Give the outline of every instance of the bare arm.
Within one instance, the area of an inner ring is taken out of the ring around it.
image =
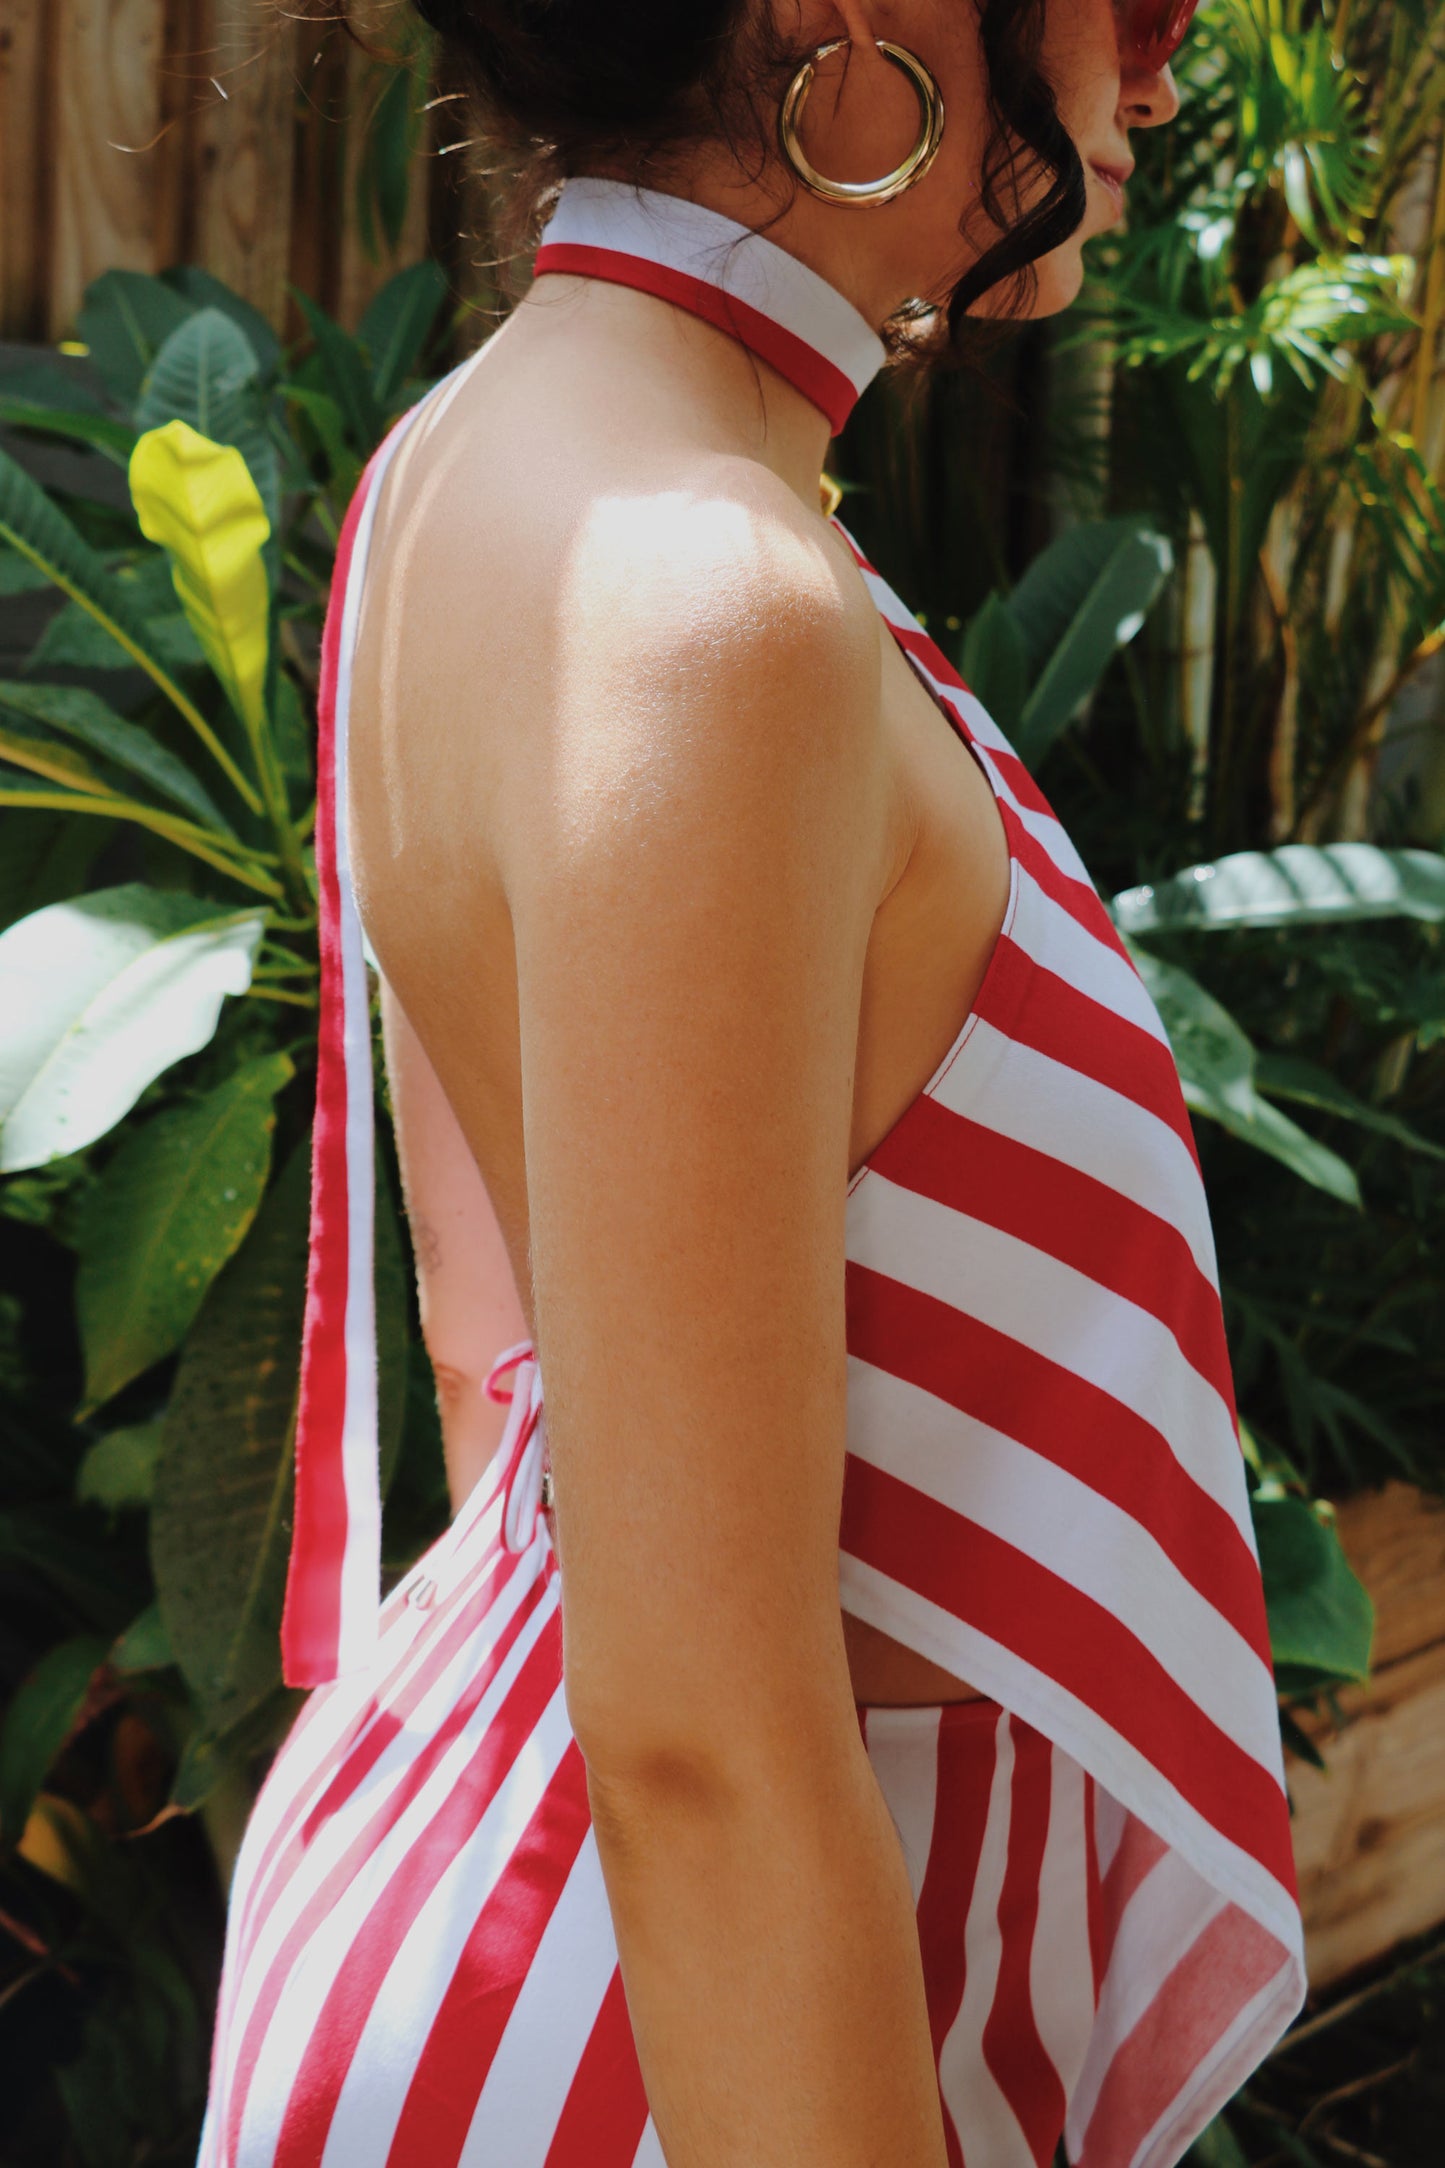
[[[861,1741],[842,1640],[836,1564],[845,1436],[844,1221],[849,1126],[864,952],[882,881],[884,817],[876,636],[818,545],[783,527],[770,570],[703,506],[650,526],[634,560],[627,535],[575,567],[553,741],[530,765],[498,822],[517,943],[534,1306],[562,1547],[565,1673],[645,2084],[670,2168],[940,2168],[945,2152],[913,1905],[901,1848]]]
[[[486,1395],[482,1383],[496,1355],[528,1334],[503,1239],[480,1172],[428,1058],[391,989],[382,982],[382,1017],[387,1067],[405,1195],[415,1257],[422,1330],[434,1373],[452,1506],[457,1509],[486,1469],[499,1442],[509,1409]]]

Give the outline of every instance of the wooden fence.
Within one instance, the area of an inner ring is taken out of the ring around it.
[[[461,291],[469,286],[468,250],[457,238],[468,222],[458,160],[439,155],[431,122],[415,160],[399,246],[370,259],[354,207],[357,176],[388,69],[369,58],[334,20],[318,20],[326,0],[0,0],[0,338],[54,340],[70,335],[86,283],[112,266],[155,271],[180,262],[201,263],[259,307],[279,329],[300,328],[288,311],[287,284],[295,284],[352,326],[380,282],[429,248],[447,258]],[[352,19],[380,45],[408,30],[406,0],[351,0]]]
[[[1345,1689],[1335,1698],[1342,1723],[1310,1722],[1328,1764],[1323,1773],[1292,1760],[1288,1776],[1295,1809],[1294,1843],[1307,1931],[1310,1979],[1315,1989],[1385,1955],[1397,1943],[1445,1922],[1445,1505],[1400,1482],[1361,1495],[1339,1508],[1339,1531],[1346,1553],[1371,1592],[1377,1613],[1373,1676],[1365,1686]]]

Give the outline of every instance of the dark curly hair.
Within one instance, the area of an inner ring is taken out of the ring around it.
[[[610,168],[642,183],[664,172],[669,158],[701,134],[726,141],[758,177],[773,155],[772,118],[783,88],[804,56],[778,37],[768,9],[748,0],[419,0],[410,4],[441,38],[447,61],[476,114],[488,167],[502,172],[500,241],[520,251],[564,177]],[[950,293],[936,336],[919,349],[907,335],[929,311],[919,304],[902,311],[891,340],[935,362],[970,358],[979,328],[968,313],[984,296],[1006,288],[996,315],[1018,315],[1031,294],[1034,263],[1069,238],[1085,216],[1086,185],[1079,153],[1059,119],[1054,95],[1039,63],[1048,0],[972,0],[978,11],[992,133],[983,160],[981,206],[1001,233]]]

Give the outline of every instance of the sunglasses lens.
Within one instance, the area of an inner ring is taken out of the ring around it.
[[[1130,15],[1130,36],[1136,51],[1146,66],[1161,70],[1177,51],[1198,8],[1199,0],[1136,0]]]

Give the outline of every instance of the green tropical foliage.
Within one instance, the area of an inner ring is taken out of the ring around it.
[[[1184,109],[1172,128],[1140,137],[1128,228],[1100,243],[1084,308],[1026,334],[990,377],[872,393],[845,448],[850,521],[889,580],[924,604],[965,674],[1019,726],[1034,677],[1015,620],[1059,547],[1103,549],[1105,536],[1152,535],[1174,570],[1140,626],[1118,618],[1122,639],[1058,728],[1018,738],[1102,885],[1170,1029],[1199,1126],[1242,1404],[1265,1478],[1341,1491],[1395,1472],[1444,1487],[1442,1327],[1445,1323],[1445,970],[1439,912],[1445,757],[1438,655],[1445,640],[1445,384],[1440,345],[1445,316],[1445,5],[1427,0],[1382,10],[1336,0],[1213,0],[1180,56]],[[1052,522],[1063,535],[1041,558],[1036,536]]]
[[[24,671],[0,685],[0,836],[10,877],[0,898],[0,1258],[28,1255],[34,1272],[0,1296],[0,1403],[6,1434],[0,1512],[7,1703],[0,1731],[0,1924],[5,1990],[24,1991],[22,2024],[60,1998],[69,2045],[58,2082],[60,2120],[77,2162],[188,2158],[194,2147],[220,1899],[256,1772],[292,1716],[278,1661],[305,1261],[317,974],[311,734],[321,618],[339,523],[364,462],[396,411],[417,396],[444,289],[428,264],[384,288],[355,338],[311,308],[306,352],[291,355],[237,298],[195,271],[156,280],[110,272],[91,288],[81,317],[92,363],[85,390],[40,360],[0,391],[16,451],[0,451],[0,583],[7,594],[60,593]],[[392,1565],[407,1561],[445,1512],[435,1416],[407,1370],[412,1329],[388,1146],[380,1169],[378,1272],[385,1472],[392,1477]],[[84,446],[69,489],[42,489],[22,462],[25,444]],[[0,2121],[0,2157],[40,2114],[22,2086]]]

